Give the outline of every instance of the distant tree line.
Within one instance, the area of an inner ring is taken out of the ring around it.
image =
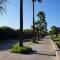
[[[18,28],[17,30],[13,29],[10,27],[3,26],[5,27],[0,27],[0,39],[19,39],[19,34],[20,30]],[[23,37],[24,39],[28,38],[32,38],[32,31],[29,29],[30,30],[26,29],[23,31]]]
[[[9,27],[7,27],[3,26],[5,27],[0,27],[0,39],[12,39],[17,38],[17,34],[18,35],[16,30],[13,29]]]
[[[10,39],[15,39],[16,40],[20,38],[18,37],[22,34],[19,35],[20,30],[18,29],[16,29],[16,30],[10,27],[9,27],[3,26],[5,27],[0,27],[0,39],[5,39],[3,40]],[[23,32],[23,39],[28,39],[33,38],[33,30],[31,29],[24,29]],[[35,36],[37,36],[37,32],[35,32]]]

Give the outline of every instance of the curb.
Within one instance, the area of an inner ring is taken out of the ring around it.
[[[55,44],[53,40],[50,39],[54,50],[55,50],[56,56],[56,60],[60,60],[60,50],[56,44]]]

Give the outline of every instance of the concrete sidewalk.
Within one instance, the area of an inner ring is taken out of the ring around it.
[[[30,54],[25,54],[27,55],[21,54],[10,53],[7,51],[0,51],[0,60],[56,60],[55,52],[52,45],[50,40],[48,36],[43,39],[41,40],[43,41],[39,41],[39,44],[34,44],[32,47],[34,51]]]

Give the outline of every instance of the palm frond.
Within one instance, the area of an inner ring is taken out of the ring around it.
[[[0,12],[1,14],[5,11],[6,7],[6,2],[9,2],[6,0],[0,0]]]
[[[32,0],[32,2],[35,2],[37,0]]]
[[[39,0],[37,1],[41,3],[42,1],[43,0]]]

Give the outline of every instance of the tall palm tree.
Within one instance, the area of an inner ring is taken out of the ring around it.
[[[33,43],[35,41],[34,38],[35,34],[34,33],[35,28],[34,23],[34,4],[36,0],[32,0],[32,4],[33,16]],[[42,1],[43,0],[39,0],[37,1],[41,3]]]
[[[19,46],[23,47],[23,0],[20,0],[20,41]]]
[[[32,11],[33,19],[33,43],[35,41],[34,38],[35,34],[34,33],[34,4],[36,0],[32,0],[32,7],[33,13]]]
[[[23,46],[23,0],[20,0],[20,35],[21,33],[20,38],[20,42],[19,46]],[[0,0],[0,13],[4,13],[2,12],[5,11],[6,5],[7,0]]]
[[[6,5],[7,0],[0,0],[0,12],[1,14],[5,11]]]

